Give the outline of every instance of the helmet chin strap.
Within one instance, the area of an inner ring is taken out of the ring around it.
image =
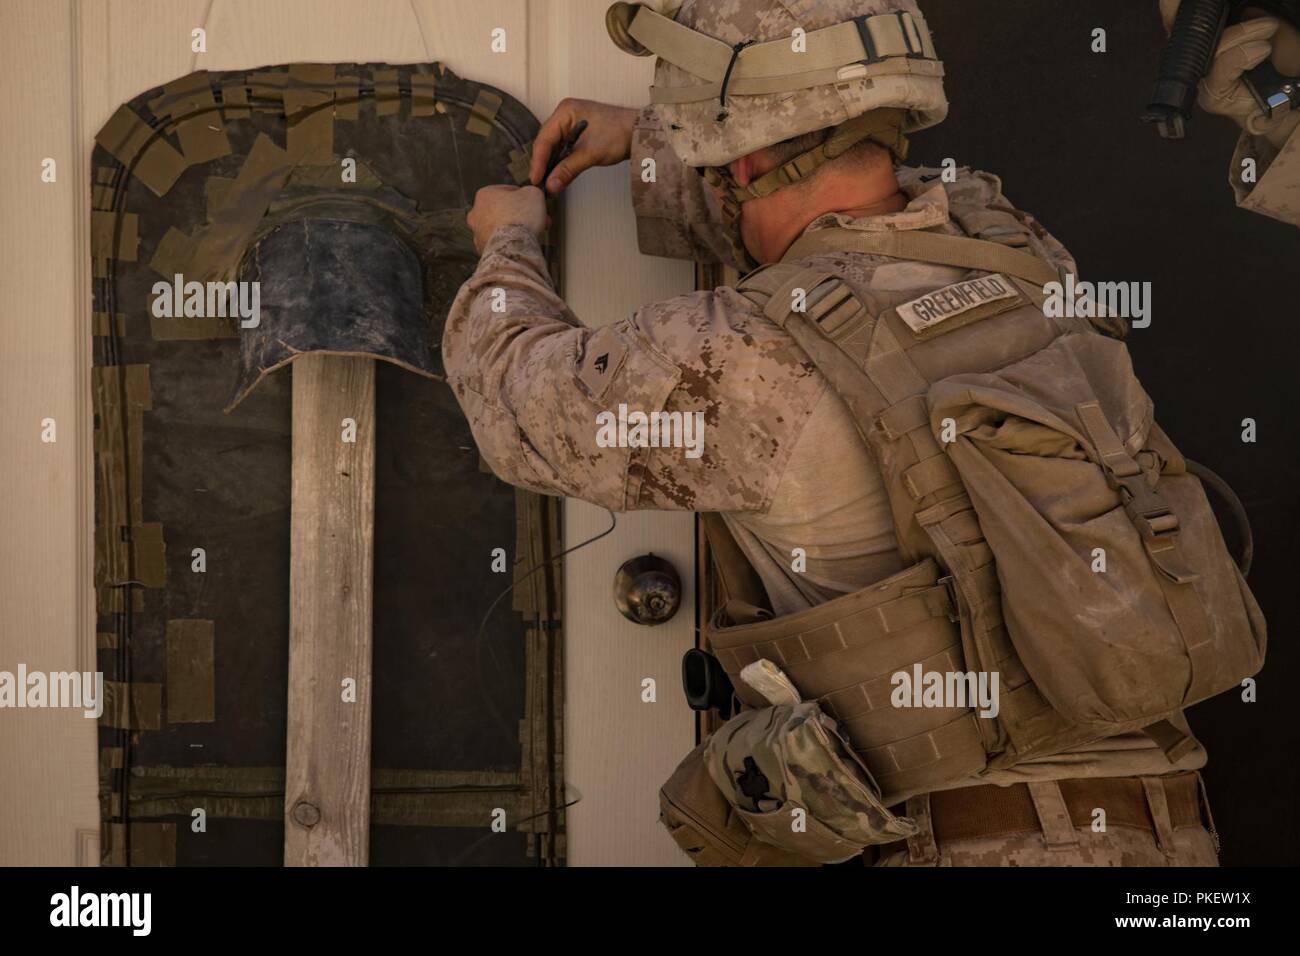
[[[902,131],[907,111],[899,108],[887,108],[869,112],[837,126],[824,142],[784,163],[779,167],[743,186],[738,183],[727,166],[702,166],[699,171],[708,183],[720,191],[725,224],[737,263],[750,270],[759,266],[743,243],[739,226],[742,206],[745,202],[764,197],[806,178],[826,163],[838,157],[860,142],[870,140],[888,149],[896,162],[905,161],[908,150],[908,139]]]

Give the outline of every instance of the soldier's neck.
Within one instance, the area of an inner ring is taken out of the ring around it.
[[[851,174],[835,170],[824,186],[817,206],[826,207],[818,215],[832,212],[853,219],[858,219],[900,212],[907,207],[907,201],[891,165],[878,164],[861,173]]]
[[[746,243],[757,260],[764,263],[777,261],[813,221],[830,212],[856,219],[899,212],[906,208],[907,202],[891,166],[879,165],[862,172],[843,172],[831,169],[810,184],[812,188],[804,193],[779,191],[770,197],[785,207],[773,210],[770,219],[765,215],[755,216],[755,241],[751,242],[747,235]]]

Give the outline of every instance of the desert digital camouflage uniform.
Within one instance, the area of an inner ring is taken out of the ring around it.
[[[884,486],[843,403],[793,341],[749,300],[730,288],[691,293],[644,306],[622,320],[586,325],[552,289],[538,240],[523,226],[504,226],[488,240],[476,274],[464,285],[452,307],[442,343],[447,373],[485,459],[501,479],[542,493],[577,497],[616,510],[656,509],[720,512],[767,588],[776,614],[792,613],[866,586],[902,569]],[[642,253],[732,264],[716,198],[695,170],[679,162],[649,109],[636,122],[631,160],[632,196]],[[813,221],[808,230],[837,226],[866,231],[924,229],[961,235],[960,219],[990,209],[1013,213],[1032,252],[1073,272],[1076,265],[1066,250],[1036,220],[1010,206],[995,175],[961,169],[956,183],[943,183],[936,169],[901,168],[897,176],[909,203],[902,212],[854,220],[832,213]],[[1199,769],[1207,758],[1199,744],[1174,764],[1145,733],[1129,733],[984,775],[968,784],[1007,784],[1084,777],[1154,776]],[[1149,832],[1113,827],[1108,834],[1079,830],[1080,847],[1036,857],[1042,834],[950,842],[938,860],[954,865],[988,863],[1162,864],[1169,861]],[[704,454],[690,459],[681,448],[604,448],[597,443],[597,415],[624,405],[631,411],[704,414]],[[847,252],[836,257],[872,288],[919,294],[966,278],[962,269]],[[1214,840],[1200,827],[1178,831],[1179,864],[1215,865]],[[796,545],[807,551],[806,572],[792,573],[787,556]],[[645,183],[639,173],[644,159],[655,159],[656,181]],[[910,865],[904,850],[881,859],[883,865]],[[494,289],[505,289],[505,312],[492,312]]]
[[[1295,129],[1279,150],[1265,137],[1243,132],[1238,142],[1229,171],[1229,179],[1239,206],[1300,227],[1300,122]],[[1242,163],[1248,159],[1254,159],[1257,165],[1257,181],[1253,185],[1242,182]]]

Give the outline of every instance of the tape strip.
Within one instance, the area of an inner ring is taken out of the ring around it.
[[[104,709],[99,721],[101,727],[134,730],[157,730],[161,728],[162,697],[162,683],[132,682],[129,686],[122,682],[105,680],[104,685]]]
[[[283,112],[283,96],[288,77],[286,73],[261,72],[250,74],[247,85],[251,108],[269,112]]]
[[[231,178],[214,176],[207,179],[204,186],[207,206],[207,214],[209,219],[216,210],[224,205],[228,197],[230,188],[234,185],[235,180]]]
[[[523,147],[511,151],[509,155],[509,171],[516,184],[522,185],[531,181],[529,173],[533,146],[533,141],[529,141]]]
[[[130,866],[176,866],[176,823],[136,823],[130,825]],[[101,864],[107,866],[124,866],[126,862],[126,823],[107,823],[101,833],[105,836],[104,845],[101,850]]]
[[[165,84],[163,94],[149,103],[150,108],[156,115],[175,120],[175,132],[181,144],[181,151],[188,165],[195,165],[231,154],[231,147],[224,130],[224,123],[211,87],[207,70],[200,70]]]
[[[114,258],[129,261],[137,260],[139,239],[138,230],[138,216],[133,213],[117,213],[95,210],[91,214],[91,247],[92,257],[96,259]],[[122,222],[118,245],[114,247],[114,231],[120,215]]]
[[[125,334],[125,314],[117,313],[113,316],[113,320],[110,325],[110,314],[102,312],[92,313],[92,336],[107,336],[113,334],[121,336]]]
[[[161,588],[166,586],[165,542],[162,523],[154,522],[134,525],[130,528],[130,543],[134,552],[134,577],[146,587],[153,588]]]
[[[432,74],[424,74],[414,73],[410,75],[411,95],[411,115],[415,117],[430,116],[436,113],[436,76]]]
[[[362,160],[355,159],[355,182],[345,182],[342,177],[343,168],[341,162],[322,166],[298,166],[293,169],[286,184],[289,187],[304,187],[326,189],[336,189],[342,186],[354,186],[364,189],[380,189],[384,184]]]
[[[103,775],[112,770],[123,768],[123,748],[110,746],[100,748],[98,758],[100,774]]]
[[[346,76],[336,76],[335,83],[335,97],[334,116],[336,120],[351,121],[357,120],[359,116],[360,84],[360,76]]]
[[[167,717],[169,723],[211,723],[214,719],[214,622],[210,620],[168,620],[166,631],[167,685]]]
[[[400,99],[398,87],[398,71],[394,69],[373,71],[376,108],[377,116],[390,115],[398,113],[400,108]]]
[[[159,197],[164,196],[187,166],[185,158],[160,136],[154,138],[155,131],[126,105],[122,105],[114,114],[96,136],[95,141],[123,164],[131,169],[131,174]]]
[[[104,509],[108,513],[104,525],[96,530],[96,584],[107,587],[132,580],[140,583],[129,589],[138,591],[139,587],[160,588],[165,586],[165,549],[161,524],[150,523],[127,526],[111,523],[118,520],[118,509]],[[138,504],[139,494],[133,489],[132,497]],[[132,485],[142,484],[138,479]],[[134,570],[130,565],[134,558]],[[125,598],[119,598],[117,604]]]
[[[305,164],[325,164],[333,160],[333,108],[331,104],[334,96],[335,69],[333,64],[294,64],[289,67],[289,77],[296,83],[304,83],[323,88],[311,89],[286,88],[283,95],[287,126],[287,153],[294,162]]]
[[[98,472],[95,547],[95,583],[98,588],[127,580],[129,570],[127,537],[123,533],[125,526],[135,523],[142,512],[142,436],[143,412],[152,407],[148,365],[98,366],[91,369],[92,398],[94,413],[94,458]],[[108,587],[109,594],[97,595],[97,605],[107,613],[124,609],[125,596]],[[129,442],[124,449],[122,441],[123,419],[131,426],[127,430]],[[130,475],[138,477],[131,483],[128,501],[126,477],[129,465]],[[126,399],[123,407],[122,392]]]
[[[217,317],[159,317],[150,315],[151,337],[157,341],[196,341],[239,338],[238,326],[234,319]]]
[[[248,106],[249,100],[247,87],[241,84],[222,87],[223,113],[226,120],[237,119],[245,119],[250,117],[251,112]]]
[[[116,191],[112,186],[102,183],[92,185],[92,208],[96,210],[111,210],[113,207]]]
[[[102,747],[98,754],[98,789],[102,816],[121,816],[121,795],[116,786],[115,771],[121,770],[123,763],[123,750],[119,747]]]
[[[188,273],[197,245],[191,237],[173,226],[169,226],[167,231],[159,242],[149,265],[152,270],[170,282],[178,274],[184,276]],[[153,299],[151,295],[150,306],[152,307]]]
[[[136,411],[152,410],[149,368],[147,364],[136,364],[123,366],[95,366],[92,370],[92,386],[95,390],[96,412],[102,415],[109,410],[108,405],[117,403],[117,398],[122,391],[120,379],[125,374],[125,394],[129,409]]]
[[[266,134],[259,134],[232,185],[226,189],[225,199],[221,206],[212,212],[208,222],[193,235],[198,245],[191,260],[192,279],[202,281],[232,279],[240,257],[271,201],[281,188],[292,168],[286,152],[279,148]]]
[[[480,90],[466,122],[466,130],[471,133],[485,137],[489,136],[493,128],[492,123],[503,102],[502,97],[487,90]]]

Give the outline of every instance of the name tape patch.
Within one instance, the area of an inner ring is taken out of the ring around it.
[[[1007,278],[999,273],[981,278],[955,283],[898,306],[897,313],[915,333],[922,334],[939,324],[985,305],[1002,300],[1019,297],[1019,292]]]

